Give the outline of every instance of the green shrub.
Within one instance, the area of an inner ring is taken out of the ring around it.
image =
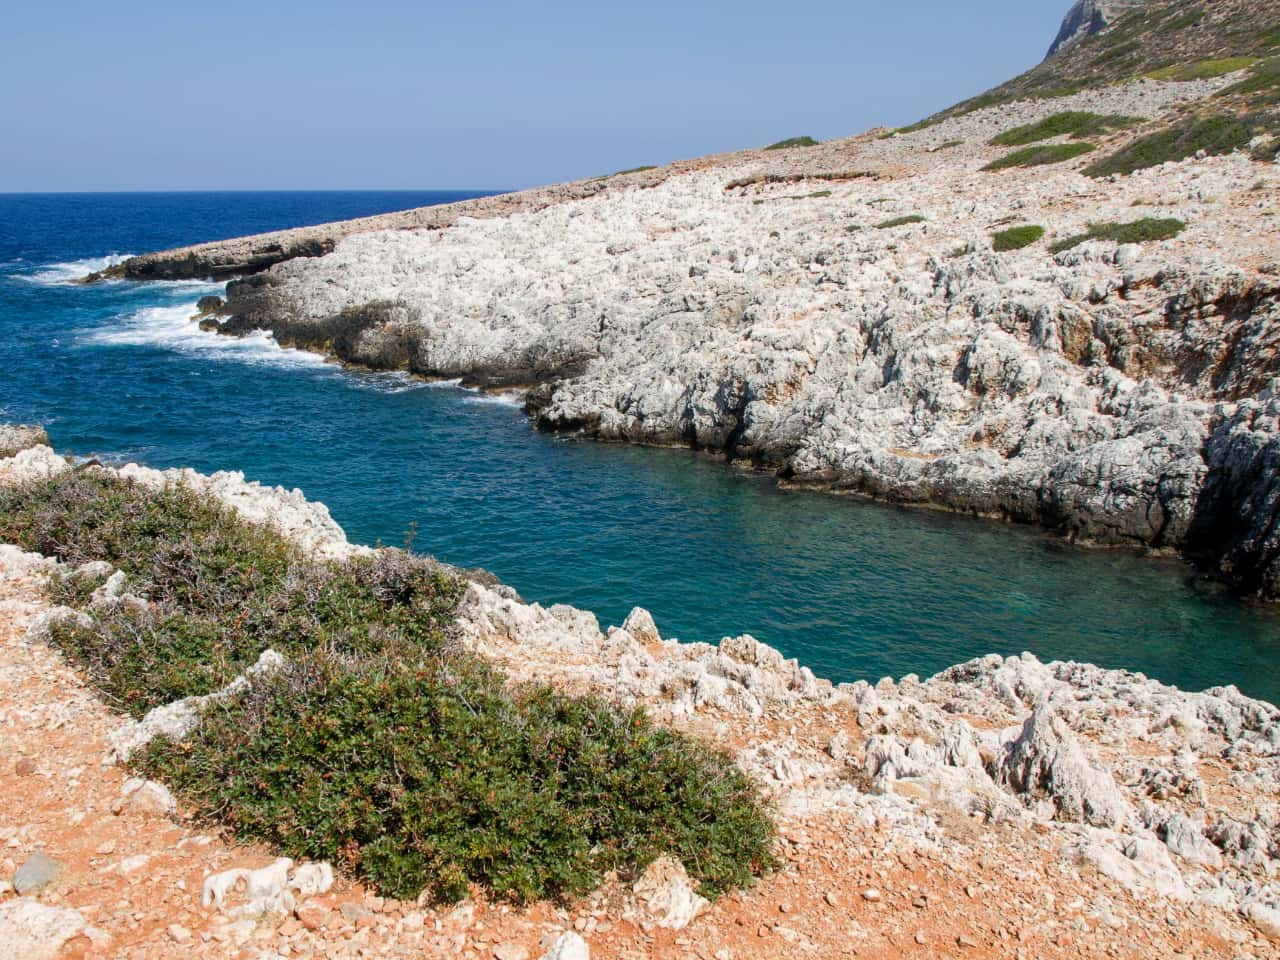
[[[799,147],[808,147],[817,146],[819,142],[808,136],[800,136],[780,141],[764,147],[765,150],[778,150]]]
[[[1228,116],[1218,116],[1193,121],[1183,126],[1175,126],[1141,138],[1113,154],[1086,167],[1085,174],[1095,177],[1130,173],[1166,162],[1181,160],[1194,155],[1202,150],[1211,155],[1227,154],[1248,144],[1251,137],[1250,128],[1244,121]]]
[[[1035,243],[1043,237],[1045,233],[1044,227],[1036,225],[1026,225],[1005,230],[992,235],[993,247],[996,252],[1006,252],[1021,249]]]
[[[188,741],[156,740],[133,761],[138,771],[169,782],[203,819],[227,825],[239,838],[268,841],[291,855],[332,860],[391,896],[457,899],[473,881],[502,897],[520,900],[585,893],[612,870],[635,873],[662,854],[677,856],[709,896],[743,884],[772,866],[773,823],[747,778],[725,755],[690,737],[651,725],[641,713],[539,687],[511,688],[501,674],[451,641],[462,581],[429,559],[392,549],[342,562],[310,559],[277,534],[178,484],[154,491],[91,469],[16,488],[0,487],[0,538],[75,564],[104,559],[130,574],[129,589],[150,602],[90,608],[89,623],[56,624],[52,641],[86,671],[95,688],[135,716],[172,699],[219,689],[270,647],[287,657],[284,668],[212,706]],[[84,605],[97,580],[70,575],[55,587],[62,601]]]
[[[1192,63],[1171,65],[1148,73],[1148,77],[1155,80],[1184,82],[1218,77],[1241,70],[1257,62],[1255,57],[1231,57],[1225,58],[1204,60]]]
[[[1107,240],[1119,243],[1137,243],[1172,239],[1185,229],[1185,223],[1176,219],[1143,218],[1145,219],[1127,223],[1110,222],[1091,224],[1087,233],[1070,236],[1052,245],[1051,250],[1055,254],[1072,248],[1089,240]]]
[[[620,176],[653,170],[658,168],[654,165],[643,165],[619,171],[610,176]]]
[[[1237,96],[1245,96],[1255,108],[1280,103],[1280,58],[1272,58],[1257,65],[1246,78],[1219,91],[1218,97]]]
[[[206,817],[223,819],[243,838],[270,842],[291,856],[333,860],[390,895],[411,899],[424,889],[441,902],[466,897],[468,882],[481,883],[497,896],[521,901],[586,893],[613,868],[635,873],[663,853],[678,857],[709,895],[750,883],[753,874],[771,866],[772,826],[745,775],[726,757],[680,734],[652,725],[640,710],[622,711],[597,700],[562,696],[544,688],[508,692],[501,676],[472,657],[425,663],[365,662],[359,668],[319,655],[299,661],[282,674],[208,714],[197,735],[180,746],[160,740],[147,750],[140,769],[171,784]]]
[[[916,214],[902,216],[881,222],[875,225],[876,229],[888,229],[904,225],[925,222],[926,218],[922,215]]]
[[[931,150],[930,153],[937,153],[952,149],[963,145],[964,141],[957,139],[953,139],[944,142]]]
[[[995,137],[989,141],[992,146],[1022,146],[1069,134],[1078,139],[1132,126],[1141,121],[1137,118],[1119,115],[1100,115],[1095,113],[1079,111],[1069,111],[1052,115],[1038,122],[1017,127]]]
[[[987,171],[996,171],[1016,167],[1031,167],[1059,163],[1073,159],[1094,150],[1094,145],[1087,143],[1071,143],[1069,144],[1053,144],[1027,147],[1013,152],[986,165],[983,169]]]

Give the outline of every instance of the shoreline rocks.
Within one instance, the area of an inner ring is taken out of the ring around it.
[[[1280,709],[1225,687],[1190,694],[1130,672],[1077,663],[1042,663],[1033,656],[989,656],[954,666],[931,678],[834,685],[750,636],[725,638],[720,644],[686,644],[664,636],[647,611],[636,608],[620,626],[602,630],[594,615],[573,608],[522,603],[503,587],[472,582],[460,614],[459,641],[506,672],[513,682],[543,683],[641,706],[657,720],[700,734],[724,747],[774,801],[786,851],[799,835],[839,821],[847,843],[858,843],[871,830],[884,830],[895,851],[922,851],[950,863],[979,859],[978,849],[1032,843],[1041,868],[1061,872],[1061,890],[1098,889],[1099,877],[1129,898],[1123,915],[1211,917],[1234,937],[1271,936],[1280,903]],[[322,895],[334,879],[331,869],[279,859],[263,867],[209,872],[202,894],[208,907],[244,886],[224,918],[247,938],[257,924],[296,915],[300,930],[315,919],[297,900]],[[703,903],[674,862],[661,860],[628,889],[616,916],[659,931],[700,924],[723,907]],[[248,516],[259,518],[281,495],[229,474],[189,480]],[[131,779],[118,787],[120,809],[143,822],[171,810],[172,798],[158,785]],[[5,576],[48,576],[59,564],[6,546],[0,558]],[[40,447],[0,462],[0,482],[11,483],[49,471]],[[879,873],[864,873],[862,901],[869,909],[898,899]],[[306,525],[287,525],[313,549],[341,554],[347,541],[338,527],[320,544]],[[48,607],[20,643],[39,647]],[[800,937],[788,920],[766,928],[769,935]],[[928,908],[930,897],[911,891],[907,910]],[[1096,910],[1110,917],[1118,907],[1108,894]],[[298,513],[321,516],[320,506],[300,501]],[[988,877],[1004,877],[1000,867],[986,864]],[[343,917],[358,926],[370,916]]]

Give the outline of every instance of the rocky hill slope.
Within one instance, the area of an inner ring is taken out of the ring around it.
[[[229,334],[269,328],[279,340],[364,365],[523,391],[537,426],[607,440],[692,446],[773,471],[785,481],[1048,526],[1080,541],[1178,551],[1215,568],[1243,592],[1280,596],[1280,486],[1276,474],[1275,321],[1280,315],[1275,43],[1280,42],[1280,15],[1259,0],[1144,5],[1006,86],[914,126],[806,147],[749,152],[565,187],[558,201],[532,195],[433,212],[437,229],[415,229],[417,212],[370,224],[331,227],[332,251],[289,260],[232,284],[205,324]],[[246,258],[234,243],[131,261],[120,269],[128,277],[223,268]]]

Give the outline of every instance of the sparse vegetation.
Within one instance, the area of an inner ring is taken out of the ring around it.
[[[1200,24],[1204,19],[1206,15],[1205,10],[1194,10],[1184,14],[1176,16],[1168,22],[1167,29],[1171,31],[1177,31],[1186,29]]]
[[[1213,78],[1233,73],[1246,68],[1257,62],[1255,57],[1230,57],[1224,58],[1203,60],[1191,63],[1173,65],[1154,70],[1146,75],[1153,80],[1183,82]]]
[[[1031,245],[1040,240],[1045,235],[1045,228],[1037,225],[1025,225],[1001,231],[992,235],[993,249],[997,252],[1006,252],[1021,249]]]
[[[888,229],[909,224],[913,224],[926,222],[926,217],[918,214],[912,214],[898,217],[881,222],[875,225],[876,229]]]
[[[1250,106],[1256,109],[1280,104],[1280,57],[1260,62],[1250,72],[1249,76],[1219,92],[1218,97],[1242,96],[1246,98]]]
[[[611,176],[620,176],[637,173],[650,171],[658,168],[654,165],[643,165],[619,171]]]
[[[992,138],[990,144],[996,146],[1023,146],[1066,135],[1080,139],[1130,127],[1140,122],[1138,118],[1119,115],[1103,115],[1081,111],[1069,111],[1055,114],[1038,122],[1017,127]]]
[[[963,145],[964,141],[955,139],[944,142],[931,150],[930,153],[936,153],[941,152],[958,147]]]
[[[836,182],[863,179],[881,179],[883,175],[874,171],[854,170],[848,171],[788,174],[766,174],[733,180],[725,185],[725,190],[740,189],[758,185],[771,185],[799,183],[811,180],[823,182]]]
[[[1157,241],[1171,239],[1185,229],[1185,223],[1176,219],[1145,218],[1141,220],[1125,223],[1110,222],[1091,224],[1087,233],[1070,236],[1053,244],[1050,250],[1056,254],[1072,248],[1090,240],[1106,240],[1118,243],[1136,243]]]
[[[819,145],[820,142],[808,136],[800,136],[776,142],[764,147],[765,150],[777,150],[794,148],[799,147],[811,147]]]
[[[187,741],[156,740],[133,761],[140,772],[168,782],[201,818],[223,824],[244,840],[268,841],[292,856],[331,860],[390,896],[413,898],[424,889],[439,901],[462,898],[471,882],[512,901],[575,895],[596,887],[607,871],[635,872],[663,853],[679,857],[708,895],[746,884],[772,865],[772,821],[749,781],[727,756],[687,736],[652,725],[641,712],[533,686],[511,688],[504,676],[455,644],[451,632],[463,585],[454,573],[425,558],[394,550],[342,562],[307,557],[279,535],[180,485],[154,491],[92,469],[0,492],[0,539],[58,557],[71,566],[102,559],[128,574],[129,591],[146,595],[148,603],[90,607],[92,626],[61,621],[51,637],[104,694],[136,716],[158,702],[220,688],[268,647],[286,656],[286,666],[211,707]],[[71,574],[55,587],[58,600],[84,607],[99,578]]]
[[[1130,173],[1166,162],[1181,160],[1203,151],[1210,155],[1226,154],[1247,145],[1251,137],[1250,128],[1244,121],[1228,116],[1218,116],[1188,121],[1183,125],[1176,125],[1141,138],[1111,155],[1088,166],[1084,172],[1093,177]]]
[[[1095,146],[1089,143],[1078,142],[1066,144],[1051,144],[1027,147],[1009,154],[986,165],[983,169],[987,171],[996,171],[1016,167],[1030,167],[1060,163],[1073,159],[1094,150]]]

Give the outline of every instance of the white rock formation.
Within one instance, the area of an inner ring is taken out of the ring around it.
[[[1280,281],[1261,271],[1280,244],[1274,217],[1275,172],[1243,155],[1190,160],[1103,182],[1080,175],[1081,162],[994,174],[980,168],[1002,152],[984,144],[1001,130],[1069,108],[1147,116],[1218,91],[1230,78],[1186,83],[1133,82],[1056,100],[1019,102],[958,117],[891,139],[860,138],[799,152],[803,158],[753,158],[503,219],[461,220],[445,231],[378,231],[350,236],[324,257],[295,259],[230,286],[228,331],[268,327],[283,341],[328,351],[355,362],[489,384],[533,385],[527,403],[539,427],[612,440],[691,445],[774,469],[794,481],[1048,526],[1080,540],[1184,549],[1212,561],[1245,590],[1280,593],[1275,537],[1274,404]],[[1134,246],[1092,240],[1054,257],[1046,245],[1101,221],[1127,222],[1142,217],[1179,218],[1188,228],[1175,240]],[[994,253],[991,234],[1018,222],[1047,226],[1049,239],[1018,252]],[[915,213],[926,222],[879,229],[882,224]]]

